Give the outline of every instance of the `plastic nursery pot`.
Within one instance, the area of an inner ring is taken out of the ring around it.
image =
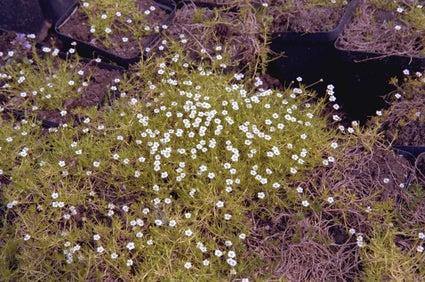
[[[70,7],[76,4],[78,0],[39,0],[39,2],[45,18],[49,20],[50,20],[53,25],[65,14],[66,14]]]
[[[312,33],[290,32],[277,32],[272,34],[270,49],[273,53],[282,54],[284,55],[269,63],[268,72],[273,76],[277,78],[284,84],[291,83],[299,76],[303,78],[303,83],[309,84],[323,79],[324,83],[316,84],[313,88],[323,94],[327,84],[334,84],[338,79],[339,68],[338,61],[333,44],[342,31],[345,25],[348,24],[360,0],[352,0],[345,8],[344,12],[339,22],[335,28],[329,31],[316,32]]]
[[[45,19],[41,8],[38,1],[26,1],[6,0],[2,0],[0,10],[0,28],[6,31],[14,31],[19,33],[30,34],[35,34],[38,41],[42,41],[46,37],[49,28],[49,24]]]
[[[385,103],[382,97],[397,88],[389,84],[391,78],[396,77],[400,81],[403,76],[403,70],[407,69],[411,71],[420,71],[425,69],[425,58],[394,55],[379,53],[374,53],[343,49],[339,45],[337,40],[335,46],[341,61],[341,75],[337,85],[339,90],[336,94],[339,100],[343,105],[343,109],[354,119],[358,119],[364,122],[369,116],[374,115],[376,111],[384,107]],[[338,97],[338,93],[343,94]]]
[[[338,85],[339,90],[335,95],[342,94],[338,98],[343,105],[343,109],[348,112],[350,116],[361,121],[365,121],[369,116],[374,115],[376,111],[384,107],[385,103],[381,97],[396,89],[395,87],[389,84],[391,78],[396,77],[400,82],[403,76],[403,70],[407,69],[411,72],[420,71],[425,69],[425,57],[411,55],[413,56],[401,55],[403,50],[388,52],[377,52],[374,50],[369,50],[364,46],[369,46],[374,47],[374,34],[372,33],[365,38],[365,32],[361,31],[364,23],[361,19],[355,19],[349,24],[340,36],[335,42],[335,48],[340,59],[341,63],[341,78]],[[379,13],[368,15],[363,7],[367,7],[371,3],[364,1],[359,7],[358,17],[373,17],[366,21],[372,23],[377,22],[378,27],[387,26],[386,30],[378,30],[376,38],[379,38],[380,33],[384,33],[389,34],[398,32],[389,23],[393,21],[397,23],[391,12],[379,11]],[[384,37],[379,41],[379,46],[388,45],[392,46],[391,41],[386,42]],[[385,16],[390,18],[385,20],[379,19]],[[404,45],[404,43],[395,42],[399,45]],[[419,38],[420,35],[413,35]],[[371,29],[375,29],[374,25]],[[397,52],[401,54],[394,54]]]
[[[67,12],[58,20],[55,26],[55,30],[59,38],[64,44],[64,49],[75,48],[80,56],[88,58],[100,58],[109,62],[115,63],[126,68],[130,65],[139,61],[143,53],[138,49],[136,55],[120,55],[103,47],[96,46],[91,42],[80,40],[62,32],[62,28],[72,16],[76,13],[79,8],[79,4],[77,3],[69,8]],[[167,15],[163,20],[160,26],[169,24],[173,19],[175,8],[171,8],[163,3],[169,3],[170,5],[175,2],[163,1],[161,7],[165,8]],[[161,26],[160,30],[145,38],[146,40],[143,46],[143,50],[149,47],[157,41],[159,37],[159,33],[163,30]],[[97,41],[95,38],[90,41]]]
[[[156,2],[157,6],[166,11],[170,13],[174,10],[176,6],[176,2],[173,0],[153,0]]]
[[[425,181],[425,146],[392,146],[393,151],[397,154],[401,155],[402,156],[409,161],[409,162],[415,169],[416,175],[423,181]],[[407,188],[410,183],[411,179],[411,175],[408,175],[404,188],[405,187]]]

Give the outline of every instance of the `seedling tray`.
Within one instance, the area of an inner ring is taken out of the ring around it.
[[[74,38],[61,32],[60,29],[72,15],[79,7],[78,3],[69,8],[67,12],[58,20],[55,26],[55,30],[59,38],[64,44],[64,48],[75,48],[79,55],[83,57],[90,58],[96,58],[98,57],[126,68],[126,67],[139,61],[143,53],[141,52],[134,56],[120,56],[116,54],[111,51],[101,48],[97,47],[89,42],[82,41]],[[174,9],[169,8],[167,5],[161,3],[161,7],[165,8],[168,12],[168,16],[164,20],[162,24],[169,24],[172,20],[174,16]],[[157,41],[159,37],[159,33],[153,33],[152,35],[148,36],[143,48],[145,49],[153,44]]]

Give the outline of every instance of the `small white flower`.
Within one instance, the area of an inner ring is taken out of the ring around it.
[[[246,238],[246,234],[245,233],[241,233],[240,235],[239,233],[239,237],[241,240],[245,240]]]
[[[104,252],[104,248],[102,246],[98,246],[100,247],[96,247],[98,248],[96,249],[98,253],[103,253]]]
[[[94,167],[99,167],[100,166],[100,162],[98,161],[94,161],[93,164]]]
[[[334,202],[334,198],[332,197],[328,197],[327,200],[329,204],[335,203]]]
[[[203,260],[203,264],[204,266],[208,266],[210,263],[208,259],[204,259],[206,260]]]
[[[307,200],[303,200],[302,203],[302,204],[304,207],[308,207],[310,205],[308,201]]]
[[[296,189],[298,193],[301,193],[299,194],[303,193],[303,188],[301,187],[297,187],[297,189]]]
[[[25,241],[26,241],[30,240],[31,236],[28,234],[26,234],[23,239]]]
[[[188,230],[185,230],[185,235],[189,237],[193,235],[193,233],[190,229],[186,229]]]
[[[134,242],[129,242],[126,246],[126,247],[128,250],[132,250],[136,247],[135,246]]]
[[[132,259],[128,259],[126,263],[126,265],[130,267],[131,266],[133,265],[133,260]]]
[[[265,193],[263,192],[259,192],[258,194],[257,192],[257,197],[260,199],[264,199],[265,197]]]
[[[57,199],[59,195],[57,192],[55,192],[51,194],[52,199]]]
[[[424,251],[424,247],[420,245],[421,246],[418,246],[416,250],[421,253]]]
[[[398,31],[401,30],[402,26],[400,25],[396,25],[395,24],[394,29]]]
[[[237,265],[237,261],[231,258],[229,258],[225,261],[231,266],[236,266]]]
[[[186,269],[190,269],[192,267],[192,263],[190,262],[186,262],[184,265],[184,266]]]
[[[64,167],[65,165],[65,161],[59,161],[58,164],[60,167]]]
[[[216,203],[216,207],[220,208],[224,207],[224,202],[223,201],[219,201]]]
[[[106,29],[105,27],[105,32],[108,34],[112,32],[112,30],[111,29],[107,27]]]
[[[95,234],[94,236],[93,234],[93,240],[98,241],[100,239],[100,235],[99,234]]]
[[[235,258],[236,257],[236,253],[233,251],[229,251],[227,255],[228,255],[229,258]]]
[[[118,254],[116,254],[115,252],[110,255],[111,259],[116,260],[114,259],[118,258]]]
[[[404,69],[403,72],[404,75],[410,75],[410,71],[408,69]]]
[[[228,221],[229,220],[232,218],[232,215],[226,213],[225,215],[224,213],[224,219]]]
[[[356,231],[354,228],[350,228],[352,229],[349,229],[349,233],[353,235],[357,232]]]
[[[418,235],[418,238],[424,240],[425,238],[425,234],[422,232],[421,231]]]
[[[215,250],[214,254],[216,255],[214,256],[221,257],[223,255],[222,251],[221,251],[217,249],[218,250]]]

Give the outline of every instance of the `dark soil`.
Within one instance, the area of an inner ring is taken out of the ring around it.
[[[78,99],[71,99],[64,101],[63,106],[68,112],[72,112],[72,109],[79,108],[102,107],[107,98],[108,91],[109,86],[114,85],[114,79],[122,77],[122,72],[116,69],[101,68],[92,63],[87,65],[87,73],[91,73],[89,85]],[[65,123],[69,118],[69,116],[62,117],[59,112],[53,112],[40,110],[36,113],[38,118],[61,124]]]
[[[60,26],[59,31],[66,36],[88,43],[96,47],[110,52],[122,57],[127,58],[133,57],[138,55],[143,47],[151,40],[151,36],[147,36],[140,38],[135,38],[127,26],[129,24],[116,21],[114,29],[110,35],[111,42],[113,42],[113,46],[107,48],[104,43],[93,35],[90,31],[90,26],[87,15],[81,9],[77,9],[64,24]],[[149,9],[152,5],[156,7],[156,10],[150,14],[148,18],[152,21],[151,27],[161,24],[166,18],[166,13],[156,6],[153,1],[137,1],[136,8],[142,12]],[[127,37],[129,41],[123,42],[122,37]],[[119,32],[119,30],[128,30],[128,33]]]
[[[286,32],[288,31],[302,33],[310,33],[324,31],[330,31],[337,26],[344,12],[344,7],[338,6],[335,4],[333,8],[331,4],[327,7],[312,5],[308,5],[306,0],[275,0],[270,3],[269,6],[270,15],[273,17],[272,32]],[[289,8],[281,8],[284,6]]]
[[[393,55],[405,55],[412,56],[423,55],[425,47],[424,45],[425,31],[420,31],[409,26],[402,19],[400,13],[393,11],[387,11],[379,9],[373,4],[367,1],[359,5],[355,19],[345,29],[343,33],[337,41],[339,48],[354,50],[388,54]],[[400,26],[400,30],[395,29],[396,24]]]

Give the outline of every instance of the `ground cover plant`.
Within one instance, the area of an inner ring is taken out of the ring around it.
[[[77,114],[79,108],[84,108],[96,106],[100,106],[115,80],[123,76],[119,68],[109,67],[100,67],[95,60],[82,60],[77,56],[72,56],[76,50],[72,48],[65,53],[61,53],[57,48],[45,46],[39,50],[34,49],[30,51],[24,48],[31,48],[30,44],[25,36],[12,34],[21,40],[21,44],[16,43],[14,38],[10,55],[5,55],[6,64],[2,69],[2,76],[1,83],[3,87],[0,91],[3,110],[10,112],[25,112],[29,115],[58,123],[67,120],[73,114]],[[28,47],[22,47],[25,43]]]
[[[392,152],[393,135],[386,134],[386,124],[398,124],[403,112],[395,116],[383,110],[364,127],[345,118],[337,99],[338,89],[329,84],[321,96],[302,84],[302,77],[287,87],[269,88],[261,72],[234,72],[223,66],[233,64],[222,45],[213,45],[214,55],[222,58],[220,63],[196,60],[181,39],[166,38],[109,87],[107,103],[72,109],[72,113],[55,128],[45,129],[30,113],[18,118],[4,110],[11,96],[27,91],[28,84],[14,82],[31,73],[31,68],[18,72],[32,62],[46,68],[55,57],[53,47],[41,57],[33,56],[34,46],[18,60],[6,49],[0,52],[1,66],[0,177],[0,280],[155,281],[159,280],[172,281],[354,281],[399,280],[418,281],[425,275],[424,252],[424,180],[405,159]],[[403,84],[390,102],[396,109],[399,102],[408,103],[412,95],[423,88],[422,74],[418,73]],[[55,72],[54,80],[63,81],[67,91],[60,98],[75,94],[77,88],[67,88],[80,59],[67,49],[69,57],[64,63],[63,72]],[[416,110],[404,124],[411,124],[419,118]],[[39,83],[48,84],[41,76]]]

